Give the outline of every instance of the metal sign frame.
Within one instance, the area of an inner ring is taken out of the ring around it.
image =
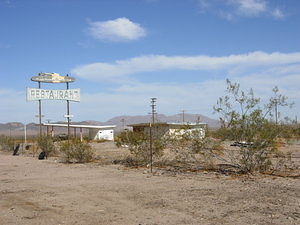
[[[38,76],[34,76],[30,79],[35,82],[50,83],[70,83],[75,81],[75,78],[68,76],[61,76],[57,73],[39,73],[39,75]]]
[[[27,100],[32,101],[37,100],[39,103],[39,136],[43,135],[42,134],[42,123],[41,119],[42,117],[42,113],[41,100],[66,100],[67,104],[67,114],[68,138],[69,140],[70,134],[70,101],[75,101],[80,102],[80,89],[69,89],[69,83],[74,82],[76,79],[67,75],[65,76],[61,76],[57,73],[39,73],[38,76],[33,76],[30,81],[38,82],[38,88],[27,88]],[[51,90],[41,89],[41,83],[66,83],[66,90]]]

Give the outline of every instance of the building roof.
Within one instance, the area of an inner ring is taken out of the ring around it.
[[[195,127],[200,126],[207,125],[207,123],[172,123],[162,122],[158,122],[154,124],[151,125],[158,126],[170,126],[181,127],[186,126]],[[148,127],[150,123],[139,123],[137,124],[131,124],[127,126],[134,127]]]
[[[69,127],[75,128],[79,128],[96,129],[112,129],[116,127],[116,125],[110,125],[102,126],[88,125],[70,124]],[[51,123],[43,123],[44,126],[48,126],[61,127],[68,127],[68,124],[61,124],[55,123],[57,124]]]

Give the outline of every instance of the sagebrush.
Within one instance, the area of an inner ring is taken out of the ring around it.
[[[78,139],[70,139],[72,140],[65,141],[60,143],[60,151],[63,155],[63,158],[65,162],[72,163],[76,162],[77,163],[84,163],[89,162],[93,160],[95,156],[95,152],[92,148],[90,144],[85,142],[82,142]]]
[[[149,163],[150,163],[150,159],[151,155],[150,150],[150,138],[149,134],[142,132],[124,131],[120,133],[116,139],[116,143],[117,147],[126,146],[129,150],[133,157],[135,164],[140,165],[145,165]],[[163,149],[164,150],[166,146],[166,142],[161,138],[156,137],[151,140],[152,142],[152,152],[153,160],[156,160],[162,157],[164,153]]]

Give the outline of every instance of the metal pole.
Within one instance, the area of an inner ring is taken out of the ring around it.
[[[121,119],[122,125],[122,129],[125,130],[125,119],[123,118]]]
[[[27,135],[26,122],[24,125],[24,143],[26,146],[27,142]]]
[[[152,174],[153,160],[153,155],[152,140],[152,129],[151,122],[149,123],[150,133],[150,171]]]
[[[69,100],[67,100],[67,116],[68,130],[68,141],[70,137],[70,111]],[[69,82],[66,82],[67,87],[67,91],[69,88]]]
[[[47,126],[47,136],[51,135],[50,134],[50,126]],[[48,120],[50,119],[46,120],[48,124],[50,124],[50,120]]]
[[[155,105],[156,107],[155,103],[157,99],[156,98],[152,98],[151,100],[152,106],[151,104],[152,110],[152,122],[154,125],[155,121],[155,115],[156,111],[155,110]]]
[[[152,125],[154,125],[155,121],[155,116],[154,118],[155,112],[155,105],[156,107],[155,103],[157,99],[155,98],[151,98],[151,102],[152,114],[152,120],[149,125],[150,131],[150,171],[152,174],[153,168],[153,138]]]
[[[185,110],[182,110],[182,118],[184,124],[185,121]]]
[[[39,137],[41,137],[42,133],[42,113],[41,104],[41,100],[39,100]],[[41,86],[41,82],[38,82],[38,87],[40,90]]]

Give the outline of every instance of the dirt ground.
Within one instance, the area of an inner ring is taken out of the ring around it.
[[[172,174],[157,172],[151,175],[146,168],[134,169],[102,162],[113,160],[123,154],[124,149],[116,149],[112,143],[94,144],[98,152],[98,162],[83,164],[62,164],[55,158],[49,158],[45,160],[40,160],[24,153],[14,157],[6,152],[0,152],[0,224],[7,225],[64,225],[93,225],[97,224],[110,225],[182,225],[187,224],[216,225],[220,224],[255,225],[277,224],[279,225],[300,224],[300,178],[296,178],[258,175],[250,177],[244,176],[229,176],[211,172],[202,172]],[[300,146],[294,147],[299,150]]]

